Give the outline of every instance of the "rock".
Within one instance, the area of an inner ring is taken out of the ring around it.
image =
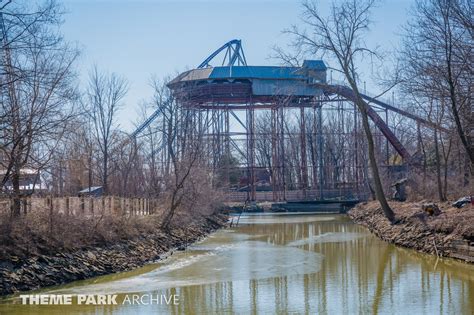
[[[465,206],[467,204],[471,203],[474,198],[466,196],[459,199],[451,205],[457,208],[461,208]]]
[[[20,278],[16,273],[12,272],[8,274],[7,273],[7,277],[12,280],[16,281],[20,281]]]
[[[442,213],[436,203],[426,203],[422,205],[422,210],[430,216],[437,216]]]
[[[16,263],[20,261],[20,258],[16,256],[11,256],[10,259],[10,261]]]
[[[86,254],[87,257],[92,260],[96,260],[96,256],[90,251],[87,251]]]

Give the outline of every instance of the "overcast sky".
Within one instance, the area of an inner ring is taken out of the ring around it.
[[[164,77],[195,67],[216,49],[229,40],[236,38],[242,41],[248,64],[255,65],[272,65],[278,62],[269,58],[271,48],[276,44],[283,46],[288,42],[288,37],[282,34],[282,30],[293,24],[299,24],[301,15],[301,2],[297,0],[198,0],[192,1],[170,0],[62,0],[66,9],[65,22],[62,29],[65,36],[69,41],[77,42],[82,50],[82,54],[78,64],[82,85],[86,80],[88,71],[96,63],[100,69],[117,73],[127,78],[131,86],[119,118],[120,125],[130,132],[139,117],[137,113],[140,102],[150,99],[152,92],[149,83],[151,76]],[[370,45],[379,45],[389,52],[399,43],[401,30],[413,1],[409,0],[385,0],[380,3],[373,13],[374,24],[366,42]],[[378,89],[370,81],[370,71],[364,74],[368,83],[368,89]],[[330,1],[322,0],[320,4],[323,12],[328,9]]]

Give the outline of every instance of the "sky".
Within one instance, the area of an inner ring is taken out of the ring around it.
[[[231,39],[241,39],[248,65],[275,65],[279,62],[271,57],[272,47],[276,45],[284,47],[291,39],[281,32],[292,25],[301,23],[301,1],[295,0],[155,0],[61,0],[66,10],[62,32],[68,41],[77,43],[82,52],[77,64],[81,86],[85,86],[88,73],[93,65],[106,72],[114,72],[128,79],[130,87],[118,119],[120,126],[127,131],[133,131],[135,124],[141,120],[139,113],[139,104],[151,99],[153,92],[149,82],[152,77],[165,78],[195,67],[220,46]],[[370,47],[378,45],[391,55],[400,41],[401,27],[407,20],[413,0],[385,0],[380,2],[373,12],[373,25],[366,41]],[[367,70],[363,74],[367,81],[367,89],[377,93],[379,88],[371,79],[371,73]],[[326,12],[330,4],[330,0],[319,0],[322,12]]]

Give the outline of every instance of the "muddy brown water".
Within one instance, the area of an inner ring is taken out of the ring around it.
[[[23,305],[18,295],[8,297],[0,301],[0,314],[246,314],[474,314],[474,266],[450,259],[442,259],[384,243],[372,235],[364,228],[354,224],[345,215],[303,215],[283,216],[242,216],[238,227],[219,231],[182,252],[177,252],[165,260],[133,271],[104,276],[28,293],[33,294],[117,294],[117,305],[96,306],[92,305],[77,305],[73,297],[73,305]],[[170,305],[168,298],[174,295],[178,297],[178,305]],[[150,295],[154,298],[161,297],[161,302],[156,300],[150,306]],[[133,295],[142,297],[141,301],[132,301]]]

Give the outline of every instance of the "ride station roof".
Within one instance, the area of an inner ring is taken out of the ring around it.
[[[206,102],[206,100],[228,103],[234,102],[247,103],[250,98],[254,99],[265,97],[283,96],[312,97],[322,94],[321,90],[312,84],[326,82],[326,66],[322,60],[306,60],[301,67],[273,66],[249,66],[248,65],[207,67],[194,69],[181,73],[167,85],[174,91],[176,96],[199,102]]]
[[[301,70],[305,68],[309,70],[325,72],[327,68],[322,60],[305,60],[302,67],[267,66],[223,66],[195,69],[184,72],[174,79],[169,84],[170,86],[181,82],[204,80],[235,79],[262,79],[285,80],[304,80],[308,78]]]

